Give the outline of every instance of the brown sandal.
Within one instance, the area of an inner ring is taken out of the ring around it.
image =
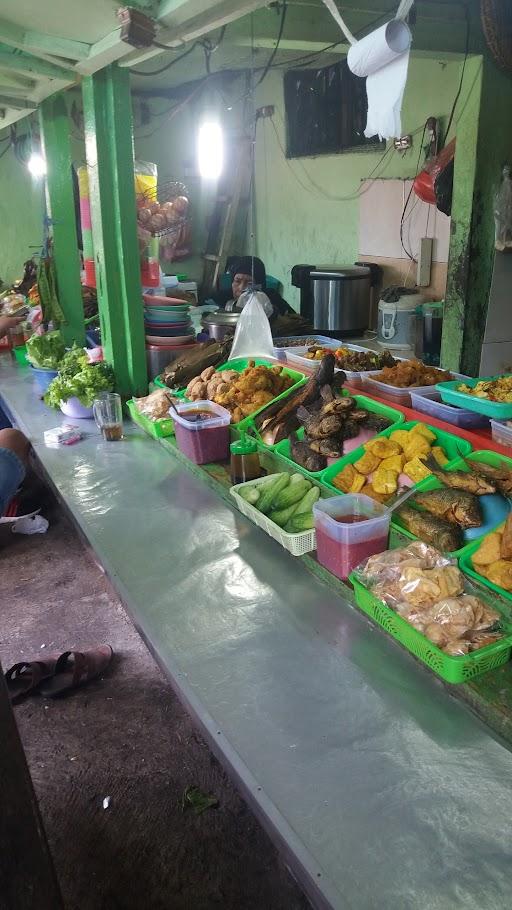
[[[15,704],[21,701],[28,695],[34,692],[44,680],[53,675],[57,662],[57,656],[48,656],[45,660],[26,662],[19,662],[13,666],[4,674],[11,703]]]
[[[96,678],[107,669],[113,655],[113,650],[108,644],[84,652],[74,651],[63,652],[57,660],[53,674],[44,682],[39,691],[45,697],[57,697],[65,694],[71,690],[83,685]]]

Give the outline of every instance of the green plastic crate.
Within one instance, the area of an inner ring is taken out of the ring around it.
[[[436,443],[444,449],[450,464],[456,459],[470,454],[472,447],[468,441],[442,430],[421,421],[403,422],[399,427],[391,427],[379,434],[378,437],[389,437],[396,429],[408,431],[412,429],[419,423],[424,424],[436,437]],[[336,493],[342,493],[331,483],[335,476],[342,471],[346,465],[353,464],[364,455],[365,449],[361,446],[329,467],[322,473],[321,482],[332,489]]]
[[[506,420],[512,418],[512,402],[494,402],[487,399],[478,398],[467,393],[458,391],[458,387],[463,383],[459,380],[436,384],[436,389],[440,394],[443,402],[476,412],[497,420]],[[509,378],[511,374],[502,374],[501,376],[489,377],[482,379],[466,379],[462,381],[472,389],[479,381],[493,381],[500,378]]]
[[[138,412],[133,399],[129,399],[126,403],[131,419],[136,423],[150,435],[157,439],[168,437],[174,434],[174,424],[172,418],[161,418],[156,421],[152,421]]]
[[[404,416],[400,411],[362,395],[351,396],[355,399],[358,408],[365,410],[369,412],[393,421],[389,428],[392,431],[400,428],[404,421]],[[325,468],[317,472],[309,472],[294,461],[291,456],[291,449],[289,440],[287,439],[282,441],[274,446],[268,447],[261,441],[261,445],[271,449],[295,469],[299,469],[304,473],[312,478],[319,479],[326,469]],[[297,432],[297,437],[302,440],[304,436],[304,428],[300,428]]]
[[[512,593],[498,586],[480,574],[474,566],[472,559],[473,555],[480,546],[485,538],[483,538],[465,547],[465,548],[459,559],[459,566],[463,573],[485,587],[488,588],[504,599],[512,603]]]
[[[307,382],[309,378],[305,374],[291,369],[287,367],[282,367],[282,372],[294,379],[294,383],[290,388],[273,399],[240,422],[231,425],[239,431],[247,431],[253,427],[253,418],[268,406],[287,397]],[[270,367],[283,365],[274,363],[264,358],[256,358],[238,358],[235,360],[228,361],[216,367],[216,372],[227,370],[233,370],[241,373],[247,366],[251,360],[257,366],[262,365]],[[154,381],[155,385],[161,388],[168,388],[161,380],[159,376]],[[185,398],[185,389],[173,394],[176,398]]]
[[[480,596],[501,613],[504,618],[505,635],[500,641],[466,655],[455,657],[447,655],[382,601],[373,595],[352,573],[349,580],[353,583],[357,606],[377,623],[411,653],[425,664],[438,676],[447,682],[454,684],[466,682],[506,663],[510,658],[512,646],[512,622],[505,606],[486,596],[484,592],[477,592]]]
[[[512,468],[512,458],[507,458],[489,450],[471,452],[471,458],[476,461],[493,466],[497,466],[500,461],[506,461]],[[420,481],[417,485],[418,492],[428,491],[442,488],[443,484],[436,477],[432,476]],[[486,535],[484,533],[481,537],[466,543],[460,549],[451,552],[446,555],[455,558],[459,558],[463,556],[470,547],[476,542],[478,547]],[[406,537],[412,540],[417,540],[418,538],[403,526],[398,516],[394,516],[392,520],[392,526],[399,531]],[[463,458],[458,458],[451,462],[446,468],[447,472],[455,470],[462,471],[470,470]],[[410,501],[409,505],[414,505]]]

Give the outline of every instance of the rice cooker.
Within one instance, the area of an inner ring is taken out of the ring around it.
[[[426,298],[413,289],[401,288],[390,288],[384,291],[378,304],[378,343],[388,349],[403,349],[410,348],[415,349],[417,340],[417,313],[421,311],[421,307]]]

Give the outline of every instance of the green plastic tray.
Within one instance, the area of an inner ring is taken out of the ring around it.
[[[506,461],[512,468],[512,459],[505,456],[501,456],[494,452],[489,450],[471,452],[471,459],[495,467],[500,462]],[[473,552],[476,548],[472,546],[476,542],[478,547],[486,535],[492,532],[486,532],[479,537],[464,544],[464,546],[457,550],[449,553],[447,555],[454,558],[461,558],[470,548]],[[442,488],[443,484],[435,476],[430,476],[421,481],[417,485],[418,492],[433,490]],[[394,516],[392,520],[392,526],[405,536],[412,540],[417,540],[418,538],[403,526],[398,516]],[[447,471],[457,470],[460,471],[470,471],[463,458],[458,458],[451,462],[446,468]],[[411,501],[409,505],[415,505]]]
[[[253,361],[256,366],[262,365],[270,367],[275,366],[282,366],[282,372],[294,379],[294,383],[290,388],[279,395],[240,422],[232,424],[238,431],[246,431],[254,426],[252,422],[254,417],[271,404],[285,398],[307,382],[308,378],[302,373],[272,362],[265,358],[256,358],[238,358],[235,360],[228,361],[216,367],[216,372],[229,369],[234,371],[241,372],[246,369],[249,362]],[[159,376],[154,381],[155,385],[161,388],[169,388],[160,380]],[[176,393],[173,393],[174,397],[181,398],[185,398],[185,390],[183,389]]]
[[[404,416],[400,411],[362,395],[354,395],[353,397],[357,403],[357,407],[393,421],[392,425],[388,428],[392,431],[399,428],[405,420]],[[267,447],[262,441],[260,444],[272,450],[295,469],[299,468],[304,473],[312,478],[319,479],[326,469],[316,472],[309,472],[294,461],[291,456],[291,449],[289,440],[287,439],[271,447]],[[304,436],[304,428],[300,428],[297,432],[297,437],[302,440]]]
[[[473,411],[498,420],[506,420],[512,418],[512,403],[503,403],[490,401],[486,399],[478,398],[463,392],[457,391],[457,387],[462,384],[460,380],[436,384],[436,388],[440,394],[443,402]],[[503,374],[500,376],[490,377],[486,377],[482,379],[468,379],[462,381],[472,388],[480,381],[492,381],[496,379],[510,376],[510,374]]]
[[[483,591],[477,593],[500,612],[505,620],[506,635],[500,641],[467,655],[456,657],[448,656],[383,602],[377,598],[357,580],[353,572],[349,578],[354,587],[355,597],[358,607],[381,626],[406,649],[425,664],[438,676],[447,682],[454,684],[466,682],[506,663],[510,658],[512,646],[512,624],[505,605],[487,597]]]
[[[126,403],[131,419],[136,423],[150,435],[157,439],[163,438],[174,435],[174,426],[172,418],[162,418],[155,421],[150,420],[138,412],[133,399],[129,399]]]
[[[449,466],[454,460],[471,453],[472,447],[468,441],[438,428],[434,427],[423,421],[410,421],[402,423],[399,427],[391,427],[379,434],[378,437],[389,437],[396,429],[405,430],[410,430],[419,423],[424,424],[436,437],[436,441],[444,450],[447,456]],[[342,492],[332,484],[332,480],[347,464],[353,464],[364,455],[365,451],[362,445],[322,472],[321,482],[337,493]]]

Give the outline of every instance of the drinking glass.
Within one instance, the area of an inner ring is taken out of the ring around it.
[[[104,392],[99,394],[98,398],[93,402],[93,412],[95,421],[103,436],[106,441],[117,441],[122,439],[123,435],[122,406],[121,398],[119,394],[110,392]]]

